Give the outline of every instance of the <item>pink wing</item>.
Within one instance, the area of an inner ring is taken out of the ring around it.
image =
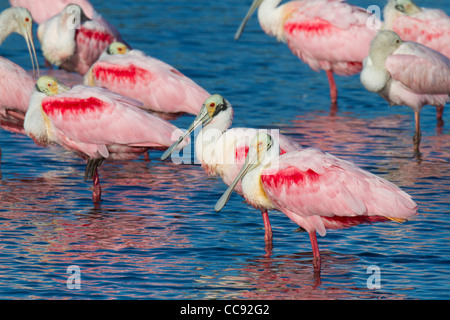
[[[450,19],[442,10],[429,9],[425,9],[414,16],[403,15],[396,18],[393,24],[393,30],[405,41],[412,41],[417,42],[437,51],[450,58]]]
[[[94,13],[94,9],[90,2],[86,0],[33,0],[35,1],[27,0],[9,0],[11,6],[16,7],[22,7],[27,8],[30,12],[35,23],[40,24],[45,21],[51,17],[60,13],[67,5],[72,4],[76,4],[80,6],[83,10],[87,17],[92,18]]]
[[[327,218],[334,218],[353,217],[357,219],[361,216],[378,216],[397,219],[408,219],[417,212],[417,206],[410,196],[391,183],[359,168],[355,165],[314,148],[309,148],[304,150],[291,152],[281,156],[270,164],[268,168],[264,169],[261,178],[265,192],[271,201],[282,211],[287,211],[306,219],[316,216]]]
[[[2,91],[0,95],[0,123],[3,128],[13,132],[25,134],[23,127],[23,123],[25,114],[28,109],[30,98],[34,87],[35,81],[23,68],[8,60],[0,57],[0,87]]]
[[[75,37],[76,45],[76,51],[73,57],[69,60],[63,63],[62,67],[68,70],[74,70],[78,72],[83,76],[97,60],[106,48],[114,41],[119,40],[114,34],[107,24],[103,20],[93,19],[82,24],[81,28],[77,29]]]
[[[173,132],[178,129],[168,122],[150,114],[138,108],[140,104],[135,101],[104,89],[81,86],[76,86],[68,92],[44,98],[42,102],[42,107],[56,130],[60,135],[61,142],[67,147],[71,148],[94,157],[101,155],[107,158],[108,154],[107,147],[111,145],[166,149],[175,141],[179,134]]]
[[[294,54],[304,61],[314,70],[331,70],[340,75],[350,75],[360,72],[362,68],[362,62],[369,52],[370,42],[378,30],[367,28],[366,23],[370,16],[363,9],[338,1],[315,1],[313,2],[297,2],[298,9],[294,10],[285,22],[284,27],[287,44]]]
[[[197,115],[205,99],[211,95],[192,80],[181,73],[173,67],[157,59],[145,55],[141,52],[137,50],[133,50],[124,55],[116,55],[108,56],[97,62],[92,69],[92,75],[97,86],[102,86],[126,96],[132,97],[144,103],[145,107],[150,110],[169,113],[186,112]]]
[[[385,66],[387,70],[393,78],[412,90],[416,93],[421,94],[450,94],[450,59],[439,53],[418,43],[410,42],[405,42],[391,55],[386,60]]]

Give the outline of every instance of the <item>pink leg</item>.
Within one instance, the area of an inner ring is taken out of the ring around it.
[[[415,152],[419,152],[419,148],[421,139],[420,118],[420,113],[416,111],[415,114],[415,133],[413,138],[414,148],[415,148]]]
[[[316,232],[314,231],[310,231],[309,234],[311,242],[311,244],[313,252],[313,262],[314,268],[315,270],[320,272],[321,264],[321,263],[320,253],[317,241]]]
[[[101,192],[102,192],[100,183],[97,169],[95,169],[95,172],[93,176],[93,201],[94,203],[98,203],[101,202]]]
[[[436,110],[437,112],[436,116],[437,120],[437,124],[438,128],[442,127],[444,125],[443,116],[444,106],[436,106]]]
[[[337,94],[338,96],[337,90],[337,86],[336,86],[333,74],[333,72],[329,70],[325,72],[327,75],[330,88],[330,96],[332,105],[338,104],[337,103]]]
[[[265,237],[264,237],[266,245],[267,250],[271,251],[273,247],[273,235],[272,230],[267,211],[263,211],[262,214],[264,223],[265,233]]]

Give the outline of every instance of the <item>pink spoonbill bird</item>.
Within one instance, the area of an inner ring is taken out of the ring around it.
[[[391,30],[397,33],[402,40],[417,42],[441,53],[450,59],[450,18],[443,10],[435,9],[421,8],[417,6],[410,0],[390,0],[383,10],[384,16],[384,29]],[[436,106],[437,112],[437,120],[438,126],[443,126],[443,106]]]
[[[102,19],[95,12],[92,18],[87,17],[80,6],[74,4],[70,4],[62,10],[59,14],[52,17],[39,25],[37,32],[38,38],[41,44],[41,48],[46,61],[63,69],[70,72],[77,72],[84,75],[107,47],[114,41],[122,41],[120,36],[116,30],[111,29],[111,26]]]
[[[1,127],[12,132],[24,134],[23,123],[26,112],[28,108],[30,97],[34,87],[35,81],[31,75],[18,65],[0,56],[0,87],[2,91],[0,95],[0,123]],[[24,8],[8,8],[0,13],[0,44],[5,40],[7,36],[14,32],[22,35],[25,39],[29,50],[34,74],[39,72],[38,62],[34,47],[32,33],[32,17],[28,10]]]
[[[47,20],[55,15],[59,14],[67,5],[71,4],[75,4],[80,6],[87,17],[92,18],[95,11],[91,3],[87,0],[24,0],[9,0],[11,6],[16,7],[20,7],[27,8],[30,12],[32,16],[35,23],[40,24]]]
[[[245,162],[236,178],[216,204],[215,210],[219,212],[223,208],[236,184],[240,181],[245,199],[251,205],[260,210],[277,210],[282,212],[303,229],[309,233],[313,252],[313,263],[316,271],[320,271],[321,260],[316,233],[325,237],[327,229],[340,229],[367,223],[386,221],[405,222],[417,213],[417,205],[409,195],[393,184],[360,168],[349,162],[315,148],[309,148],[290,152],[280,155],[280,149],[276,140],[266,133],[259,133],[252,141]]]
[[[436,51],[418,43],[412,42],[404,42],[395,32],[388,30],[380,30],[371,43],[370,52],[364,62],[364,66],[360,76],[361,82],[367,90],[378,93],[382,97],[391,105],[405,105],[411,107],[415,113],[415,134],[413,140],[416,152],[418,152],[421,138],[420,121],[420,112],[424,105],[436,106],[443,109],[446,103],[450,101],[450,59]]]
[[[199,114],[183,135],[162,155],[161,159],[164,160],[171,155],[175,148],[197,128],[201,128],[197,136],[195,143],[195,149],[197,158],[208,175],[213,176],[217,175],[221,177],[225,184],[230,185],[238,174],[243,164],[248,151],[250,141],[256,135],[259,130],[248,128],[236,128],[228,129],[231,125],[233,118],[233,109],[230,103],[219,94],[214,94],[207,98],[203,104]],[[302,147],[294,141],[272,129],[274,137],[279,142],[282,152],[287,152],[300,149]],[[265,229],[265,238],[266,246],[269,250],[272,246],[272,231],[267,210],[261,210]],[[242,195],[242,190],[239,183],[235,188],[236,192]]]
[[[377,30],[366,25],[369,19],[373,19],[364,9],[348,4],[341,0],[307,0],[291,1],[279,6],[281,0],[254,0],[248,12],[236,33],[235,39],[239,39],[248,20],[258,7],[258,20],[265,33],[275,37],[278,41],[285,42],[294,54],[316,71],[325,70],[329,81],[332,106],[336,106],[338,93],[334,78],[334,74],[347,76],[359,73],[362,68],[362,62],[367,55],[370,47],[370,42],[375,35]]]
[[[102,88],[89,87],[78,85],[70,89],[51,76],[42,76],[37,81],[36,88],[31,97],[30,105],[25,117],[24,126],[27,135],[33,139],[37,145],[44,146],[55,144],[77,153],[87,161],[84,179],[92,178],[94,186],[93,191],[93,199],[95,203],[100,202],[101,196],[101,188],[97,168],[105,159],[131,160],[150,149],[165,150],[179,137],[180,133],[174,125],[141,109],[139,102]]]
[[[171,66],[162,61],[147,55],[139,50],[130,50],[123,42],[113,42],[84,76],[84,85],[104,87],[110,90],[135,99],[143,103],[146,110],[164,113],[188,113],[197,115],[203,102],[210,96],[208,92],[193,81]]]
[[[435,9],[421,8],[417,6],[410,0],[390,0],[383,10],[384,18],[384,29],[391,30],[397,33],[402,40],[417,42],[437,51],[450,58],[450,18],[443,10]]]

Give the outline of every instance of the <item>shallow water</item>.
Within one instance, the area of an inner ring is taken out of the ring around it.
[[[413,196],[420,208],[418,217],[404,224],[380,223],[327,232],[327,236],[318,238],[323,260],[320,280],[313,275],[311,246],[307,234],[294,232],[297,226],[282,213],[270,212],[275,247],[270,255],[265,252],[263,223],[260,213],[242,202],[235,193],[219,215],[213,206],[227,187],[217,178],[207,177],[199,165],[177,165],[159,160],[161,152],[150,152],[150,162],[142,158],[129,162],[106,162],[100,169],[104,201],[98,206],[93,206],[91,183],[83,183],[84,163],[78,157],[58,147],[43,149],[38,147],[27,137],[0,131],[1,160],[0,209],[0,299],[449,299],[450,159],[449,112],[444,113],[444,128],[436,129],[435,108],[425,107],[422,113],[422,133],[421,156],[415,157],[412,146],[414,127],[413,113],[408,107],[390,107],[378,96],[365,91],[357,76],[336,78],[340,96],[337,112],[330,111],[327,80],[324,72],[316,73],[300,62],[287,48],[262,32],[255,16],[250,21],[241,39],[235,43],[233,36],[251,1],[135,1],[125,5],[123,1],[91,1],[100,13],[117,27],[129,44],[174,66],[212,93],[221,93],[234,105],[235,113],[234,126],[278,129],[304,146],[315,146],[354,163],[394,183]],[[0,47],[0,54],[29,69],[31,65],[24,41],[14,34]],[[77,265],[81,273],[81,289],[69,289],[67,267]],[[377,266],[381,273],[380,289],[368,289],[368,266]],[[194,118],[189,114],[171,121],[181,128],[186,128]],[[447,10],[446,1],[420,1],[421,6],[433,6]],[[350,1],[364,7],[374,4],[384,6],[385,1]],[[46,72],[39,45],[36,40],[41,68]],[[8,2],[2,0],[1,7],[6,9]]]

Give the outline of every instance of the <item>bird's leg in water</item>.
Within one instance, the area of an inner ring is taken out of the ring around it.
[[[266,246],[266,251],[271,252],[273,248],[273,235],[271,226],[268,215],[268,211],[267,210],[262,212],[263,220],[264,221],[265,235],[264,237]]]
[[[333,72],[331,70],[327,70],[326,72],[330,88],[330,94],[331,102],[332,106],[337,106],[337,98],[338,94],[337,91],[337,87],[335,83]]]
[[[437,112],[436,116],[437,122],[437,126],[438,128],[442,128],[444,124],[443,117],[444,106],[436,106],[436,112]]]
[[[413,139],[414,146],[415,152],[418,152],[421,139],[420,119],[420,113],[416,111],[415,114],[415,133]]]
[[[98,203],[101,202],[101,191],[102,193],[97,167],[93,175],[93,201],[94,203]]]
[[[309,234],[311,242],[311,244],[313,252],[313,260],[314,272],[316,275],[320,275],[321,264],[321,260],[320,253],[317,241],[316,232],[314,231],[310,231]]]

